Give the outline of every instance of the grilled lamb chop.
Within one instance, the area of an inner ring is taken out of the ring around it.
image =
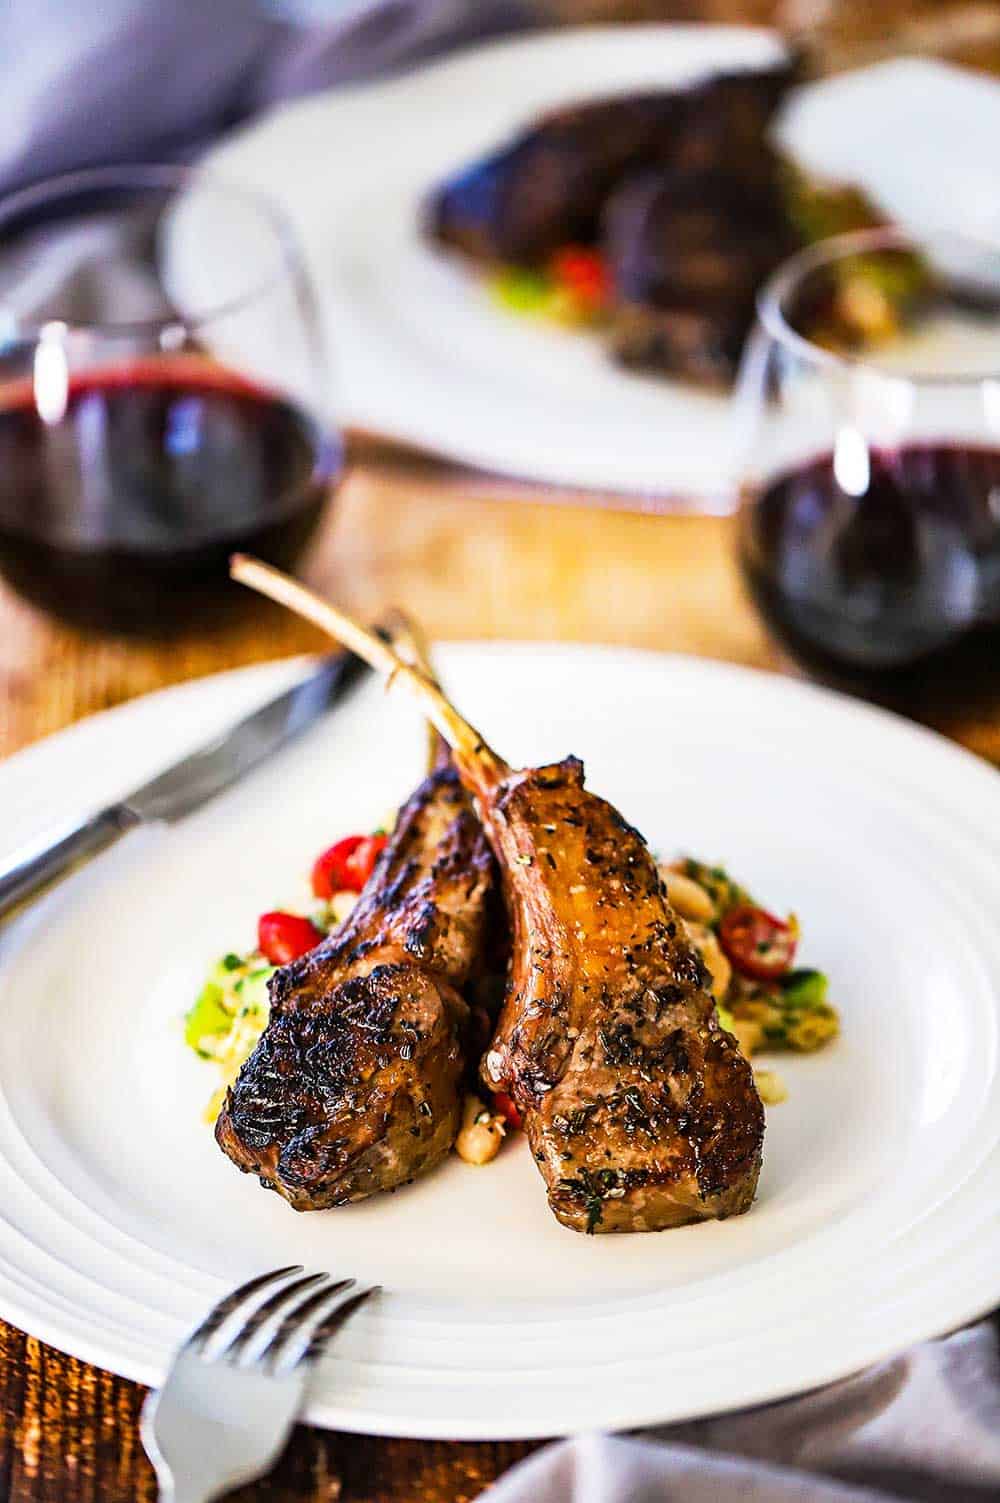
[[[478,789],[481,811],[500,864],[514,929],[512,977],[496,1035],[483,1063],[483,1078],[491,1089],[507,1091],[521,1109],[531,1148],[547,1185],[550,1206],[559,1221],[579,1231],[652,1231],[747,1210],[753,1200],[761,1159],[763,1112],[749,1065],[718,1020],[705,969],[669,904],[654,861],[642,837],[613,807],[584,788],[582,763],[571,758],[555,766],[505,773]]]
[[[673,911],[643,838],[608,804],[584,788],[582,765],[573,758],[550,767],[514,772],[457,713],[431,681],[405,667],[383,643],[285,577],[254,561],[236,559],[233,575],[305,614],[380,669],[408,680],[453,751],[456,766],[477,807],[500,866],[513,930],[512,974],[497,1033],[483,1064],[485,1082],[514,1096],[555,1215],[566,1226],[582,1231],[647,1231],[744,1212],[753,1201],[761,1160],[764,1114],[750,1068],[732,1036],[720,1027],[703,966]]]
[[[624,179],[604,208],[602,243],[617,291],[609,342],[613,354],[625,366],[681,375],[708,384],[728,384],[734,378],[740,355],[754,320],[757,290],[783,259],[801,245],[786,208],[780,160],[762,145],[756,154],[756,177],[738,176],[727,168],[685,173],[651,171]]]
[[[538,265],[562,245],[596,241],[603,206],[622,178],[647,168],[668,169],[676,173],[698,172],[725,162],[739,179],[753,178],[767,125],[798,75],[795,60],[768,69],[715,75],[696,85],[591,101],[554,110],[494,152],[451,177],[429,196],[425,209],[425,228],[432,239],[477,261]]]
[[[494,870],[489,848],[453,766],[435,769],[401,809],[395,829],[365,889],[347,920],[313,951],[280,969],[270,982],[271,1017],[263,1035],[228,1094],[215,1128],[218,1144],[242,1171],[255,1174],[299,1210],[323,1209],[402,1185],[434,1166],[449,1152],[460,1126],[469,1010],[461,992],[480,966]]]
[[[787,166],[768,143],[774,117],[801,73],[801,59],[793,57],[770,68],[712,75],[696,85],[594,101],[550,112],[516,138],[442,184],[426,201],[425,227],[429,237],[479,263],[545,267],[555,251],[572,243],[598,246],[614,289],[607,342],[613,359],[626,366],[714,386],[731,384],[754,316],[756,293],[770,272],[802,242],[787,195]]]
[[[552,112],[535,126],[446,182],[431,195],[425,207],[425,226],[431,238],[477,261],[536,264],[567,242],[587,242],[595,238],[602,204],[622,172],[634,161],[647,162],[655,152],[655,145],[679,120],[679,106],[674,95],[653,94],[587,104]]]

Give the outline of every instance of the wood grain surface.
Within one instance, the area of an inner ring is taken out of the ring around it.
[[[499,482],[360,439],[353,444],[351,467],[309,560],[308,576],[347,606],[369,616],[395,601],[417,613],[433,637],[541,638],[620,643],[702,654],[766,668],[784,668],[741,591],[733,560],[730,521],[638,513],[597,501]],[[64,628],[23,603],[0,584],[0,757],[89,714],[177,681],[322,645],[314,632],[275,609],[248,600],[243,613],[224,621],[197,620],[168,640],[153,642],[90,635]],[[155,1499],[154,1479],[137,1438],[140,1387],[63,1355],[0,1322],[0,1499],[23,1503],[128,1503]],[[383,1440],[299,1429],[273,1477],[233,1497],[314,1503],[466,1503],[533,1447],[526,1444],[473,1444]],[[708,0],[681,5],[604,0],[552,0],[563,15],[676,14],[768,20],[784,10],[789,24],[811,24],[835,66],[853,38],[884,51],[897,24],[927,37],[947,7],[933,3],[892,4]],[[1000,714],[952,717],[927,713],[925,717],[980,754],[1000,763]],[[995,5],[964,5],[957,34],[976,62],[995,63]]]
[[[492,480],[369,443],[355,443],[352,465],[309,560],[308,576],[340,601],[368,616],[396,601],[416,612],[434,637],[557,638],[626,644],[701,654],[766,668],[782,666],[742,592],[732,557],[729,520],[633,513],[574,498]],[[296,620],[248,596],[245,614],[218,626],[201,622],[158,644],[87,635],[59,626],[0,588],[0,751],[6,754],[83,716],[168,684],[229,667],[319,647],[322,640]],[[141,1388],[65,1356],[0,1323],[0,1498],[23,1503],[128,1503],[156,1498],[152,1474],[139,1445],[136,1428]],[[299,1429],[275,1476],[238,1497],[304,1503],[464,1503],[533,1447],[525,1444],[452,1444],[376,1439]],[[951,734],[1000,761],[1000,716],[951,722]]]

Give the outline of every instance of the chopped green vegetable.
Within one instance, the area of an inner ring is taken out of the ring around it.
[[[224,994],[221,987],[212,981],[207,981],[185,1018],[185,1042],[200,1054],[206,1056],[206,1051],[200,1046],[205,1038],[228,1033],[233,1018],[224,1005]]]
[[[812,1009],[789,1019],[786,1042],[789,1048],[803,1052],[811,1052],[821,1047],[839,1033],[839,1019],[834,1009],[826,1005],[819,1005]]]
[[[817,969],[801,968],[789,972],[781,981],[782,1004],[790,1008],[812,1008],[826,1002],[828,987],[828,977]]]
[[[727,1032],[733,1032],[735,1020],[731,1011],[727,1008],[717,1003],[717,1014],[720,1025]]]
[[[240,977],[239,973],[244,971],[251,958],[231,952],[223,957],[212,966],[207,977],[207,981],[214,984],[224,993],[228,993],[239,983]]]
[[[510,267],[499,271],[490,281],[490,290],[493,297],[502,306],[517,313],[537,313],[544,307],[551,293],[551,281],[543,274],[522,268]]]
[[[783,190],[787,209],[794,225],[806,243],[814,243],[835,235],[878,227],[884,222],[874,205],[861,191],[850,185],[813,178],[804,173],[791,162],[782,163]]]
[[[884,294],[892,304],[906,305],[932,290],[932,283],[926,263],[914,252],[899,250],[887,250],[879,253],[860,254],[845,261],[840,273],[841,280],[846,282],[860,276]]]
[[[683,873],[707,890],[716,908],[716,923],[731,907],[754,902],[747,890],[733,880],[721,865],[709,865],[687,856],[683,862]]]
[[[277,967],[262,962],[259,953],[255,951],[243,956],[230,952],[213,965],[201,991],[185,1018],[185,1042],[202,1057],[222,1062],[235,1041],[246,1037],[245,1030],[233,1031],[238,1019],[248,1024],[260,1020],[261,1030],[268,1015],[269,1003],[267,984]]]
[[[842,349],[895,336],[935,294],[935,279],[925,258],[899,246],[865,251],[833,261],[810,278],[808,296],[795,317],[801,332],[827,348]],[[815,244],[831,236],[885,227],[886,220],[873,203],[854,186],[813,178],[789,162],[782,163],[782,189],[790,220],[805,245]]]
[[[269,1005],[269,1000],[267,986],[277,967],[273,966],[266,966],[255,970],[246,977],[242,991],[241,1001],[245,1009],[258,1009],[266,1011]]]

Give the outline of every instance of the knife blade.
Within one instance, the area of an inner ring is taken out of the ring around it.
[[[340,653],[324,660],[317,671],[244,717],[216,737],[117,801],[72,827],[17,852],[0,870],[0,918],[83,860],[98,854],[129,830],[141,824],[180,819],[237,782],[293,740],[349,694],[368,671],[367,665],[353,655]]]
[[[137,820],[176,819],[194,810],[235,783],[308,728],[359,681],[367,666],[352,654],[338,654],[325,660],[317,672],[241,719],[229,729],[126,796],[120,806],[132,812]]]

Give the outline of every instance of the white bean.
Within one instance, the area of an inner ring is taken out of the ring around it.
[[[685,926],[693,943],[698,950],[711,978],[711,992],[718,1002],[724,1001],[729,988],[732,974],[730,963],[721,948],[713,931],[702,925],[688,921]]]
[[[788,1094],[787,1088],[781,1076],[776,1071],[769,1069],[757,1069],[753,1072],[759,1094],[763,1103],[768,1106],[779,1104],[787,1100]]]
[[[715,918],[715,907],[712,897],[705,888],[688,876],[661,864],[659,868],[659,873],[666,886],[668,900],[680,917],[700,923],[709,923]]]
[[[336,924],[342,923],[350,914],[357,902],[359,895],[349,890],[342,890],[335,892],[330,902],[330,912]]]
[[[465,1097],[462,1126],[456,1139],[455,1147],[462,1161],[476,1165],[486,1164],[496,1157],[505,1134],[505,1123],[503,1117],[492,1113],[478,1096],[470,1094]]]

